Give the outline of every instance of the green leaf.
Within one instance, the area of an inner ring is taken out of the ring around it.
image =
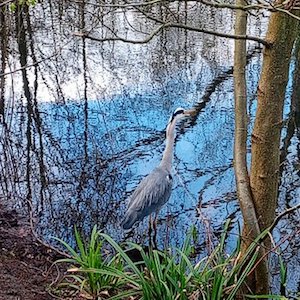
[[[246,295],[244,296],[250,299],[261,299],[278,300],[287,300],[289,299],[283,296],[277,295]]]

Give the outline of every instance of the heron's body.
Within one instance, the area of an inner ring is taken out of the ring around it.
[[[154,212],[158,212],[163,205],[169,200],[172,188],[172,175],[171,175],[173,151],[175,139],[175,129],[177,121],[184,116],[191,114],[190,110],[185,112],[182,108],[178,108],[171,117],[166,130],[166,145],[160,165],[157,167],[147,176],[141,181],[129,199],[128,207],[123,220],[122,225],[124,229],[128,229],[132,227],[135,222],[140,221],[145,217]]]
[[[172,176],[168,171],[164,170],[159,166],[152,171],[149,175],[142,180],[135,190],[131,196],[125,216],[123,223],[123,228],[127,229],[131,228],[134,223],[141,220],[145,217],[149,215],[153,212],[158,212],[161,207],[167,202],[170,197],[172,188]]]

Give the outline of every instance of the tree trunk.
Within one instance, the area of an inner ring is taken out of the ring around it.
[[[247,89],[245,72],[246,62],[246,40],[235,40],[234,65],[234,80],[235,102],[235,130],[234,153],[234,166],[238,199],[243,217],[244,226],[243,227],[242,253],[244,253],[253,240],[260,234],[260,230],[252,197],[249,176],[247,166],[247,129],[248,125],[247,106]],[[269,280],[266,260],[262,260],[252,275],[248,278],[247,283],[250,288],[254,291],[256,291],[256,279],[259,275],[261,286],[265,287],[260,293],[267,293],[269,288]],[[235,30],[235,35],[246,35],[247,23],[247,16],[246,12],[242,10],[238,10],[236,13]],[[246,0],[237,0],[235,4],[242,6],[246,5]],[[260,257],[264,256],[264,249],[260,248]]]
[[[275,12],[271,14],[266,40],[273,46],[265,49],[263,57],[263,62],[262,71],[258,88],[258,101],[254,129],[252,135],[252,154],[250,182],[254,203],[260,229],[263,230],[271,224],[274,219],[277,202],[279,175],[280,159],[280,138],[281,134],[283,109],[286,87],[288,79],[291,54],[293,46],[297,33],[296,27],[298,21],[283,13]],[[256,293],[260,293],[264,292],[264,287],[259,273],[256,282]]]
[[[234,74],[235,108],[235,130],[234,153],[234,166],[236,181],[237,193],[244,221],[244,226],[251,229],[249,231],[250,239],[254,240],[255,238],[260,232],[256,216],[255,208],[253,204],[247,167],[247,159],[246,161],[247,153],[247,128],[248,124],[247,109],[247,93],[245,73],[246,61],[246,40],[235,40],[234,61]],[[235,29],[235,34],[240,35],[246,35],[247,21],[247,16],[246,11],[238,10],[236,14]],[[246,5],[245,0],[237,0],[235,5]]]
[[[252,157],[250,182],[256,210],[261,231],[271,224],[274,218],[277,201],[279,174],[280,135],[281,135],[283,108],[285,96],[285,92],[288,79],[290,61],[293,44],[297,33],[295,29],[298,21],[285,14],[276,12],[271,15],[267,36],[267,40],[272,43],[272,47],[265,49],[264,54],[262,71],[258,89],[258,103],[253,133],[252,134]]]
[[[291,104],[292,108],[291,109],[294,116],[294,123],[296,123],[296,126],[299,127],[300,121],[300,35],[300,31],[298,27],[298,34],[297,39],[295,43],[295,59],[296,61],[295,68],[293,76],[293,91],[291,100]]]
[[[4,7],[0,7],[0,26],[1,46],[1,62],[0,73],[5,73],[6,69],[7,44],[8,37],[7,36],[7,23],[5,11],[5,5]],[[6,123],[5,122],[5,81],[6,77],[5,76],[1,76],[0,81],[0,122]],[[0,1],[1,4],[3,2],[1,1]]]

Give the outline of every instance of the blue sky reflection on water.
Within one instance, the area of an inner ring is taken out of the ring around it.
[[[86,123],[84,112],[84,102],[70,101],[64,105],[47,103],[40,105],[47,113],[46,126],[60,146],[62,156],[69,167],[59,171],[54,163],[54,179],[64,177],[69,184],[62,184],[62,189],[57,189],[57,184],[53,185],[51,209],[42,209],[39,229],[45,238],[53,235],[62,237],[72,243],[72,226],[76,224],[87,234],[95,223],[118,240],[130,239],[144,244],[148,242],[147,218],[130,232],[125,234],[119,225],[126,207],[126,199],[142,178],[150,172],[159,163],[164,146],[165,127],[171,112],[178,106],[190,108],[199,103],[204,92],[198,90],[197,82],[183,81],[184,75],[178,74],[166,79],[160,89],[148,89],[141,93],[140,86],[136,91],[133,87],[109,98],[87,101],[88,111]],[[209,221],[213,234],[218,236],[226,219],[230,217],[233,221],[227,242],[228,250],[232,250],[235,246],[241,216],[235,194],[235,185],[232,162],[234,118],[233,109],[233,78],[228,76],[211,95],[209,101],[197,118],[196,122],[192,124],[188,121],[184,122],[178,132],[174,156],[174,186],[171,198],[159,214],[158,239],[160,247],[168,243],[179,247],[191,225],[196,224],[199,231],[199,243],[201,251],[205,250],[206,244],[207,229],[204,225],[203,218]],[[249,86],[248,95],[250,100],[251,114],[249,120],[253,120],[256,105],[255,100],[256,86],[260,70],[258,57],[254,57],[247,66]],[[281,189],[283,194],[290,184],[288,177],[284,176],[283,185]],[[292,140],[291,148],[298,146],[298,140]],[[285,112],[286,117],[289,111],[289,100]],[[299,188],[293,192],[296,200]],[[277,234],[279,240],[285,230]],[[291,264],[292,268],[297,265],[297,257],[295,262]],[[296,150],[291,150],[288,160]],[[184,97],[185,93],[196,96]],[[197,209],[201,205],[201,216]],[[86,140],[82,138],[87,130]],[[290,284],[295,285],[296,279]],[[177,84],[175,78],[181,81]]]
[[[66,154],[64,159],[71,165],[72,174],[64,173],[66,180],[75,180],[81,176],[82,169],[87,168],[91,174],[96,173],[95,169],[100,168],[100,182],[107,175],[115,179],[112,188],[104,184],[102,188],[113,190],[108,194],[97,190],[95,179],[92,175],[88,184],[80,193],[80,204],[76,204],[78,196],[75,191],[70,191],[70,200],[61,204],[58,197],[52,197],[57,206],[52,213],[70,213],[69,208],[77,205],[84,215],[78,217],[85,220],[86,231],[102,218],[103,209],[97,210],[97,203],[104,201],[110,207],[114,208],[104,222],[105,229],[116,238],[122,237],[123,233],[118,226],[126,205],[125,199],[143,177],[149,173],[159,163],[164,146],[165,128],[172,111],[179,106],[190,108],[202,99],[189,100],[183,97],[187,85],[196,87],[196,83],[176,84],[173,77],[172,84],[167,80],[165,90],[172,89],[167,94],[173,96],[167,100],[161,98],[160,91],[148,91],[143,95],[129,91],[109,99],[88,101],[87,143],[83,139],[85,124],[83,111],[84,103],[70,102],[65,105],[47,103],[41,104],[48,114],[46,123],[55,140],[59,141],[62,152]],[[238,218],[238,208],[233,191],[235,187],[232,166],[233,128],[233,107],[232,78],[229,76],[212,95],[208,104],[198,117],[196,123],[191,127],[189,120],[183,124],[184,132],[178,132],[174,158],[175,183],[172,195],[160,214],[162,231],[158,238],[163,244],[166,215],[174,216],[168,226],[174,229],[169,231],[169,239],[180,246],[188,227],[197,222],[203,231],[201,223],[196,214],[196,207],[200,200],[203,207],[203,214],[210,219],[214,227],[220,229],[227,215]],[[147,219],[138,228],[140,241],[147,242],[146,232]],[[45,209],[44,221],[47,231],[46,235],[51,235],[52,228],[47,223],[48,215]],[[84,162],[85,146],[88,153],[88,162]],[[173,90],[174,85],[177,87],[176,93],[183,96],[176,97]],[[99,160],[105,165],[103,169],[99,166]],[[61,227],[62,234],[66,234],[65,228]],[[71,218],[74,224],[78,223],[75,218]],[[57,228],[53,231],[58,235]],[[93,212],[89,211],[91,205]]]
[[[205,252],[207,233],[203,221],[208,220],[211,227],[210,234],[219,235],[226,219],[230,217],[233,221],[228,239],[228,250],[233,250],[241,217],[235,193],[235,184],[232,164],[234,116],[233,82],[231,71],[233,60],[233,41],[206,35],[176,30],[167,30],[146,45],[134,45],[118,43],[98,43],[73,37],[74,29],[82,28],[77,6],[61,8],[65,2],[56,2],[49,6],[47,1],[42,1],[32,13],[33,24],[40,24],[34,33],[34,45],[36,58],[41,60],[36,77],[33,68],[26,69],[32,95],[34,83],[38,85],[36,97],[41,118],[43,153],[40,148],[38,125],[32,122],[31,176],[32,199],[37,223],[37,231],[44,238],[52,242],[51,236],[56,236],[74,244],[73,225],[77,225],[83,233],[88,234],[95,223],[118,240],[130,239],[142,243],[148,243],[147,231],[148,219],[126,234],[119,225],[126,207],[126,199],[142,178],[158,165],[164,148],[165,128],[171,113],[178,107],[192,108],[205,101],[204,107],[195,120],[183,122],[179,129],[174,156],[174,186],[172,196],[159,215],[158,236],[159,245],[169,244],[180,246],[190,226],[195,223],[199,231],[199,248]],[[11,81],[7,80],[5,95],[11,108],[11,126],[13,134],[9,136],[19,169],[17,185],[12,180],[12,186],[16,191],[12,194],[22,205],[26,195],[26,122],[28,117],[21,73],[15,73]],[[284,166],[278,212],[299,202],[300,195],[299,172],[299,138],[295,133],[287,149],[287,159]],[[193,8],[188,12],[191,24],[229,32],[233,26],[233,16],[222,10],[204,12]],[[261,66],[260,50],[254,55],[253,42],[248,42],[249,62],[247,66],[247,74],[249,109],[249,130],[253,127],[256,99],[257,83]],[[294,254],[298,241],[287,245],[285,255],[289,262],[289,277],[293,290],[300,280],[299,265],[299,253]],[[293,232],[298,225],[296,214],[281,223],[274,236],[277,242],[287,232]],[[263,35],[266,20],[262,17],[249,16],[249,35]],[[117,15],[114,30],[137,39],[145,37],[140,31],[132,32]],[[153,27],[130,11],[126,14],[136,27],[150,33]],[[91,7],[87,7],[86,26],[91,28],[94,34],[106,36],[106,32],[99,22],[98,27],[88,18]],[[40,16],[50,12],[59,14],[63,12],[62,18],[56,23]],[[290,112],[291,81],[290,80],[284,114],[286,119]],[[38,168],[42,157],[46,172],[46,184],[43,185]],[[18,57],[9,57],[13,66],[19,66]],[[283,139],[289,133],[286,127],[283,131]],[[248,159],[250,163],[250,142]]]

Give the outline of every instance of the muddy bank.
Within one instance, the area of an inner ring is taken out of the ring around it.
[[[33,235],[28,221],[14,210],[9,210],[0,205],[0,300],[40,300],[56,299],[50,293],[52,284],[55,284],[62,274],[63,270],[59,270],[56,266],[53,266],[53,262],[61,257],[57,253],[38,242]]]

